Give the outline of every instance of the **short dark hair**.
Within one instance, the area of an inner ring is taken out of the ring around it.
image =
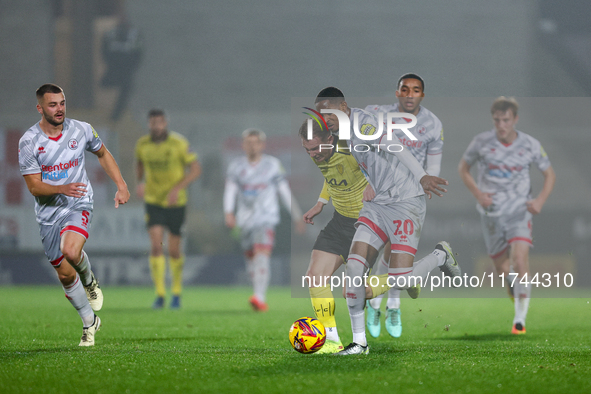
[[[155,109],[151,109],[148,113],[148,118],[157,117],[166,117],[165,111],[161,109],[159,109],[153,108]]]
[[[399,87],[402,80],[407,79],[415,79],[420,81],[422,85],[422,89],[424,93],[425,89],[425,84],[423,78],[417,74],[413,73],[406,73],[399,78],[396,88],[398,90]]]
[[[52,94],[64,93],[62,88],[57,85],[49,83],[43,85],[36,90],[36,96],[38,100],[41,100],[46,93],[54,93]]]
[[[332,103],[339,103],[346,100],[345,99],[343,92],[339,89],[335,87],[328,87],[321,90],[318,94],[315,100],[315,104],[321,101],[328,100]]]
[[[518,103],[514,97],[510,97],[508,98],[504,96],[500,96],[494,101],[491,107],[491,113],[493,116],[495,112],[499,111],[503,113],[507,112],[508,110],[512,111],[514,116],[517,116],[518,110]]]
[[[321,141],[325,141],[332,133],[325,127],[319,125],[316,121],[312,119],[312,130],[313,138],[319,137]],[[300,138],[306,140],[308,139],[307,132],[308,128],[307,127],[308,119],[306,119],[300,127],[299,130],[299,134]]]

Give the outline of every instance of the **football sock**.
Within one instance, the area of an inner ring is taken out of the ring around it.
[[[388,273],[389,263],[384,260],[383,254],[377,266],[378,267],[374,266],[375,269],[375,275],[381,275],[386,274]],[[374,298],[369,301],[371,307],[375,309],[380,309],[382,300],[384,296],[384,294],[382,294]],[[373,272],[374,270],[372,270],[372,274]]]
[[[73,283],[67,286],[62,286],[65,292],[67,298],[77,311],[83,322],[83,327],[88,327],[92,325],[94,321],[94,313],[92,309],[86,296],[86,293],[81,282],[80,278],[78,274],[76,274],[76,277]]]
[[[171,290],[173,295],[180,295],[182,290],[182,276],[183,268],[185,260],[183,254],[178,258],[174,258],[170,257],[169,260],[170,267],[172,280],[172,285]]]
[[[166,293],[165,287],[166,265],[166,261],[164,255],[158,256],[149,256],[149,262],[152,279],[155,286],[155,290],[158,297],[164,297]]]
[[[413,267],[404,267],[400,268],[389,268],[388,272],[390,277],[389,283],[395,288],[404,290],[415,285],[415,280],[411,278],[413,271]]]
[[[336,341],[340,341],[336,325],[336,321],[334,316],[335,310],[335,300],[329,286],[324,286],[322,287],[313,287],[309,289],[312,305],[317,319],[322,323],[326,330],[327,340]]]
[[[517,278],[514,283],[514,288],[515,302],[514,306],[515,310],[515,315],[514,319],[513,324],[520,323],[525,326],[526,317],[528,311],[532,285],[530,284],[526,285],[520,282],[522,278]]]
[[[86,286],[90,285],[92,281],[92,277],[91,266],[89,259],[85,251],[82,250],[80,261],[75,265],[73,267],[79,275],[83,285]]]
[[[400,307],[400,295],[401,291],[399,289],[391,288],[388,293],[387,304],[387,308],[390,309],[399,309]]]
[[[352,331],[353,331],[353,342],[366,346],[367,342],[365,336],[365,315],[364,311],[365,301],[365,285],[363,277],[367,270],[367,263],[365,258],[359,255],[354,254],[350,254],[347,260],[346,271],[346,299],[350,315]]]
[[[426,256],[422,259],[416,262],[413,267],[412,276],[418,276],[422,278],[423,285],[426,285],[426,281],[430,272],[436,267],[441,266],[445,263],[447,258],[447,254],[441,250],[435,249],[432,253]]]
[[[254,256],[253,261],[253,279],[254,295],[262,302],[266,302],[266,293],[268,286],[270,278],[270,257],[263,253],[259,253]]]
[[[367,341],[365,333],[365,314],[362,310],[362,312],[350,315],[351,319],[352,326],[353,332],[353,342],[354,342],[363,346],[367,346]]]

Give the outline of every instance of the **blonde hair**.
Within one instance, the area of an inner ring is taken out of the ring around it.
[[[262,131],[258,129],[254,128],[248,128],[242,132],[242,139],[246,138],[250,136],[257,136],[262,143],[266,140],[266,134]]]
[[[504,96],[499,96],[493,103],[491,109],[491,115],[499,111],[504,113],[510,110],[512,111],[514,116],[517,116],[518,110],[519,105],[514,97],[510,97],[508,98]]]

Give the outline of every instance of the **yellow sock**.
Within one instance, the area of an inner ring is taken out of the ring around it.
[[[164,297],[166,292],[165,289],[165,285],[166,261],[164,255],[158,256],[149,256],[149,262],[152,279],[155,286],[156,294],[161,297]]]
[[[177,259],[170,257],[170,267],[172,279],[172,291],[173,295],[180,295],[182,290],[182,274],[184,262],[184,256],[181,256]]]
[[[369,277],[367,283],[371,289],[374,298],[389,291],[390,289],[387,282],[389,274],[388,273],[381,275],[373,275]],[[372,280],[373,276],[379,279],[376,287],[372,286],[372,282],[374,283],[377,281],[374,279]]]
[[[313,287],[309,289],[311,300],[316,317],[324,326],[325,328],[332,327],[336,327],[336,323],[334,315],[335,311],[335,300],[329,286],[324,286],[322,287]]]

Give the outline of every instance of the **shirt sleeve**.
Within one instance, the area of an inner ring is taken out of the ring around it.
[[[463,155],[463,158],[466,162],[470,166],[474,164],[478,159],[479,158],[480,142],[478,137],[475,137],[471,142],[467,149],[466,150]]]
[[[548,156],[543,147],[539,141],[535,140],[533,148],[534,149],[533,156],[533,161],[541,172],[546,171],[551,165]]]
[[[88,127],[86,131],[86,133],[87,141],[85,150],[92,152],[96,152],[102,148],[103,144],[103,143],[98,134],[92,126],[88,124]]]
[[[433,132],[432,139],[429,143],[427,147],[427,155],[433,155],[439,154],[443,151],[444,137],[442,125],[439,119],[434,119],[435,123],[434,127],[432,131]]]
[[[19,147],[18,154],[20,171],[22,175],[29,175],[34,174],[41,173],[41,169],[33,151],[34,149],[34,144],[29,140],[20,140],[19,143]]]
[[[185,166],[190,164],[198,159],[198,157],[197,153],[193,152],[188,142],[183,143],[183,153],[182,151],[183,162]]]
[[[328,184],[326,180],[326,178],[323,183],[323,187],[320,193],[318,200],[319,201],[326,205],[330,199],[330,195],[328,191]]]

